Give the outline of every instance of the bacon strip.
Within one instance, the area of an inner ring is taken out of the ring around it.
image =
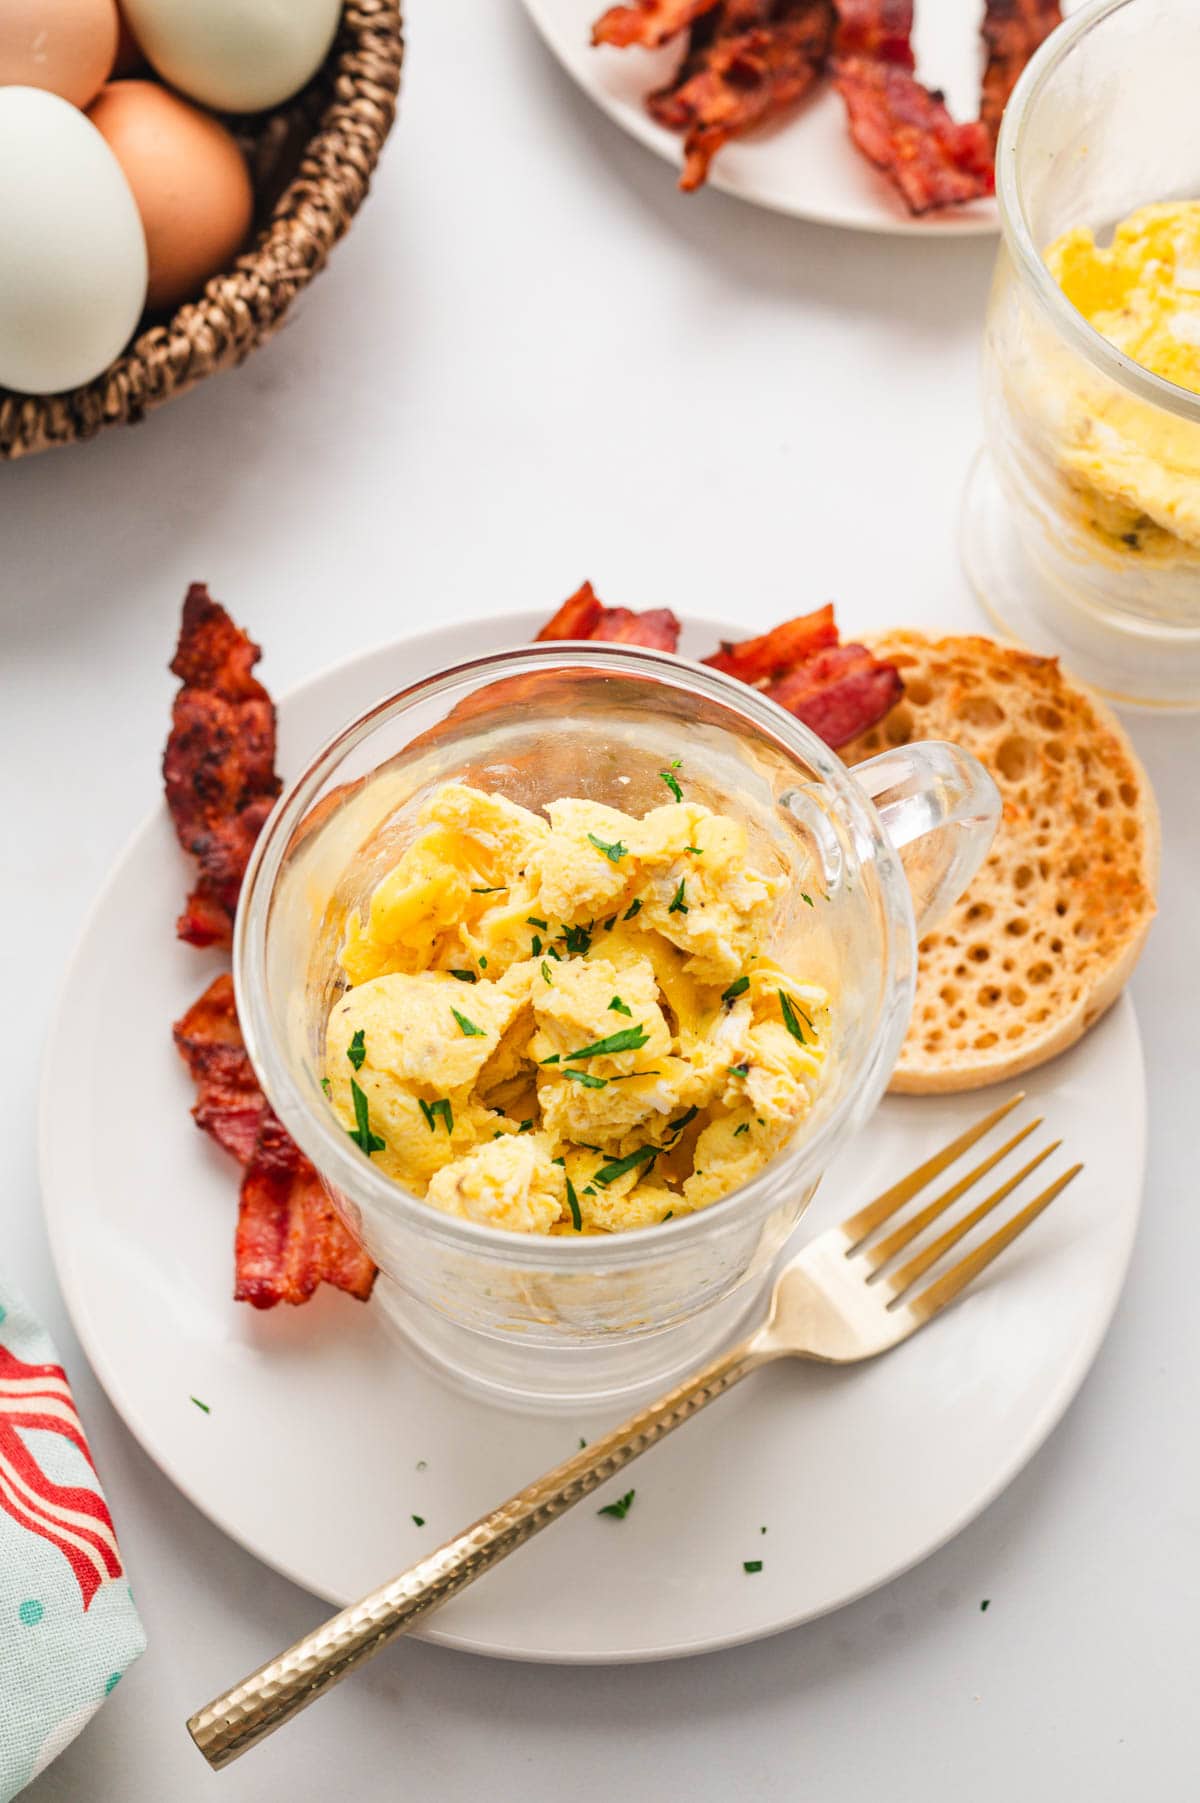
[[[987,0],[982,28],[987,57],[982,86],[981,118],[994,149],[1004,111],[1016,83],[1031,57],[1045,39],[1062,21],[1060,0]]]
[[[690,26],[695,20],[718,4],[718,0],[633,0],[633,4],[612,5],[592,26],[592,41],[594,45],[606,44],[622,48],[637,45],[653,48],[659,47]]]
[[[672,652],[676,650],[681,629],[677,616],[670,609],[653,609],[639,613],[623,608],[607,608],[602,605],[590,582],[585,582],[558,610],[537,635],[537,642],[573,639],[635,644]]]
[[[367,1254],[356,1244],[334,1209],[318,1175],[271,1112],[266,1109],[241,1187],[236,1238],[236,1299],[263,1310],[283,1302],[297,1306],[309,1300],[320,1282],[327,1282],[364,1301],[369,1296],[376,1271]]]
[[[790,674],[767,686],[766,694],[798,718],[834,750],[881,720],[904,694],[903,681],[894,665],[877,661],[866,647],[856,643],[821,650]]]
[[[837,0],[837,29],[834,50],[837,57],[861,55],[893,63],[912,71],[916,66],[911,41],[913,22],[913,0]]]
[[[726,142],[796,102],[812,87],[823,67],[833,39],[834,19],[832,0],[724,0],[705,13],[692,25],[687,53],[671,86],[651,95],[647,103],[652,116],[669,129],[685,133],[685,161],[679,187],[689,192],[704,184],[713,157]]]
[[[706,664],[753,685],[782,674],[823,648],[837,645],[839,637],[832,604],[811,613],[785,622],[763,635],[737,643],[723,641],[719,652],[703,660]]]
[[[232,976],[222,972],[173,1027],[175,1042],[197,1087],[198,1097],[192,1111],[196,1124],[243,1165],[249,1164],[267,1103],[247,1054],[236,1010]]]
[[[847,106],[851,135],[861,151],[891,178],[914,215],[976,199],[994,191],[994,176],[988,131],[980,121],[960,125],[949,113],[940,94],[922,86],[908,69],[890,61],[851,55],[835,62],[835,82]]]
[[[200,583],[191,585],[184,604],[181,632],[171,669],[181,680],[163,765],[167,802],[181,846],[199,860],[199,879],[177,924],[177,935],[196,946],[229,946],[238,895],[253,844],[281,788],[275,769],[275,712],[268,693],[251,673],[262,654]]]

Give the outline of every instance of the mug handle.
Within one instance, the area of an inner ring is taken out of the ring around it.
[[[912,896],[918,939],[929,932],[964,892],[988,853],[1003,812],[1002,798],[990,774],[972,754],[948,742],[924,741],[890,749],[854,767],[852,775],[873,802],[887,836],[900,855]]]

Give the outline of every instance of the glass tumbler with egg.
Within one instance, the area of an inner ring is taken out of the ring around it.
[[[964,889],[990,845],[1000,808],[995,785],[973,758],[950,745],[908,745],[848,771],[815,735],[755,689],[711,669],[640,648],[551,642],[475,659],[383,700],[336,736],[285,795],[261,835],[243,889],[233,952],[239,1012],[251,1056],[273,1106],[379,1268],[373,1303],[440,1371],[511,1406],[625,1405],[703,1362],[755,1304],[829,1161],[871,1114],[889,1078],[911,1011],[918,934]]]
[[[984,343],[985,447],[968,482],[963,521],[963,560],[980,601],[999,627],[1039,651],[1061,654],[1075,673],[1121,703],[1165,709],[1200,708],[1200,139],[1194,126],[1200,67],[1200,8],[1167,0],[1094,0],[1052,35],[1028,67],[1006,112],[997,155],[997,189],[1003,234]]]

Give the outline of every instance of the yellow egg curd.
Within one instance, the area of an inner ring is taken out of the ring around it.
[[[425,803],[416,837],[372,894],[365,919],[352,914],[340,958],[349,986],[329,1013],[324,1084],[334,1112],[360,1148],[393,1180],[446,1213],[522,1233],[611,1233],[683,1217],[744,1185],[784,1146],[811,1107],[822,1078],[829,1032],[828,998],[772,963],[764,948],[790,882],[752,867],[745,824],[680,798],[637,818],[595,802],[564,798],[547,806],[548,820],[499,796],[449,783]]]
[[[1079,227],[1058,238],[1045,253],[1046,264],[1067,298],[1102,336],[1145,369],[1190,392],[1200,394],[1200,200],[1151,205],[1134,212],[1117,227],[1107,248],[1098,246],[1091,231]],[[1108,384],[1090,386],[1070,410],[1061,461],[1088,504],[1089,523],[1113,547],[1160,557],[1200,551],[1200,427]]]

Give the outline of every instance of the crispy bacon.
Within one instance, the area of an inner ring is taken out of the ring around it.
[[[197,946],[229,945],[239,891],[253,844],[281,788],[275,769],[275,712],[268,693],[251,672],[262,654],[200,583],[191,585],[185,600],[180,638],[171,668],[181,679],[163,765],[167,801],[181,846],[199,860],[199,878],[176,928],[180,937]]]
[[[252,1155],[242,1181],[237,1225],[235,1299],[264,1310],[283,1302],[296,1306],[309,1300],[320,1282],[327,1282],[364,1301],[369,1296],[376,1271],[369,1257],[355,1242],[334,1209],[313,1166],[306,1159],[268,1108],[260,1125]]]
[[[267,1103],[247,1054],[236,1010],[233,981],[229,973],[221,973],[173,1027],[175,1041],[199,1093],[192,1112],[197,1124],[243,1165],[249,1164]]]
[[[798,718],[834,750],[881,720],[904,694],[903,681],[894,665],[876,660],[867,648],[856,643],[822,649],[789,674],[766,686],[766,694]]]
[[[906,68],[873,57],[851,56],[835,61],[835,82],[846,103],[852,137],[862,152],[891,178],[914,215],[976,199],[993,191],[994,176],[989,135],[981,121],[960,124],[951,117],[940,94],[922,86]]]
[[[592,26],[592,41],[594,45],[606,44],[618,47],[637,45],[656,48],[687,28],[704,13],[718,4],[718,0],[633,0],[632,4],[612,5]]]
[[[982,30],[987,56],[982,86],[981,118],[994,149],[1004,111],[1016,83],[1031,57],[1045,39],[1062,21],[1060,0],[987,0]]]
[[[832,42],[834,23],[832,0],[724,0],[700,16],[692,26],[687,51],[672,85],[650,96],[647,105],[653,117],[668,128],[685,133],[685,161],[680,187],[690,192],[704,183],[713,157],[725,143],[797,101],[812,87],[823,67]]]
[[[838,57],[862,55],[893,63],[910,70],[915,69],[915,58],[911,42],[913,23],[913,0],[837,0],[837,26],[834,51]]]
[[[639,613],[623,608],[607,608],[602,605],[590,582],[585,582],[559,609],[537,636],[537,641],[576,639],[633,644],[672,652],[676,650],[681,629],[679,620],[670,609],[652,609]]]
[[[811,613],[785,622],[763,635],[736,643],[724,641],[719,651],[702,661],[713,667],[753,685],[783,674],[819,650],[838,644],[838,632],[831,604]]]

